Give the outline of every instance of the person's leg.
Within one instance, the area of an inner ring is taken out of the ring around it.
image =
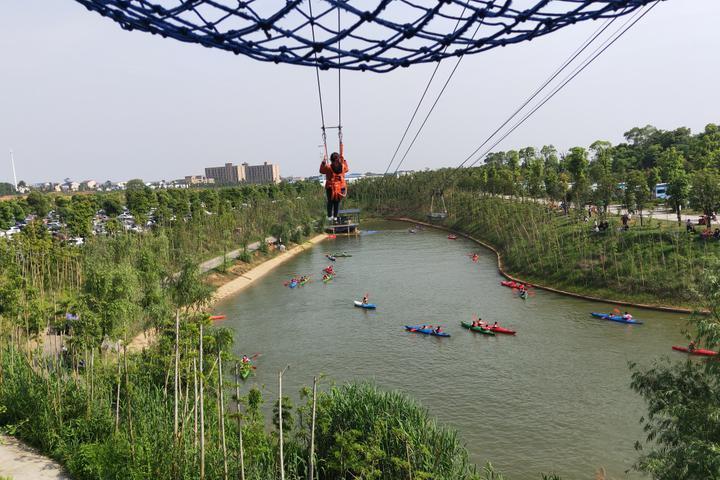
[[[327,207],[327,217],[332,217],[333,215],[333,201],[331,197],[331,191],[330,189],[326,189]]]
[[[333,218],[334,216],[337,220],[339,209],[340,200],[335,200],[334,202],[333,200]]]

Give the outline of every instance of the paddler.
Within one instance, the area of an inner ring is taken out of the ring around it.
[[[696,349],[696,342],[692,340],[688,346],[688,352],[694,352]]]
[[[630,315],[627,311],[623,314],[622,318],[627,321],[629,321],[633,318],[631,314]]]
[[[368,303],[368,295],[367,293],[363,296],[362,303],[363,305],[367,305]]]
[[[247,355],[243,355],[241,361],[243,364],[247,364],[250,363],[250,359]]]
[[[439,334],[442,333],[442,329],[440,325],[439,325],[435,328],[434,332],[435,334]]]

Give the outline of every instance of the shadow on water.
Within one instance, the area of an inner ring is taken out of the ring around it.
[[[410,235],[407,223],[382,222],[370,225],[364,235],[330,240],[280,266],[255,285],[216,306],[229,317],[223,325],[236,330],[236,352],[261,352],[257,373],[246,385],[265,385],[269,406],[276,396],[277,371],[289,363],[292,367],[282,379],[290,394],[312,382],[312,376],[321,373],[334,382],[369,379],[386,388],[403,390],[422,402],[438,420],[458,430],[477,464],[490,460],[512,480],[538,479],[538,472],[555,471],[567,478],[589,478],[598,466],[605,466],[612,478],[642,478],[635,474],[624,474],[637,457],[632,445],[643,436],[638,422],[645,407],[629,387],[628,361],[649,362],[662,355],[671,355],[670,345],[682,341],[683,316],[640,310],[631,312],[646,325],[626,325],[590,318],[590,311],[609,311],[613,307],[539,291],[524,302],[508,288],[501,287],[494,254],[464,239],[449,241],[444,233],[426,228]],[[459,323],[476,315],[519,331],[517,336],[486,336],[463,329]],[[430,337],[405,331],[403,325],[441,324],[452,338]],[[321,270],[329,264],[324,254],[335,251],[353,255],[333,262],[337,275],[330,283],[321,282]],[[294,274],[313,274],[310,284],[291,290],[282,284]],[[367,292],[378,310],[363,310],[352,305]],[[468,257],[473,251],[481,254],[476,264]]]

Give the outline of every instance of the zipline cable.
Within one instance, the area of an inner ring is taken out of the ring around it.
[[[437,97],[433,103],[407,149],[394,171],[395,176],[396,175],[403,163],[419,136],[447,87],[458,68],[464,56],[460,56],[455,64]],[[483,24],[483,20],[478,24],[473,34],[472,39],[474,39]]]
[[[324,151],[324,159],[328,159],[327,139],[323,105],[321,85],[319,73],[319,68],[317,65],[317,51],[314,52],[316,67],[315,65],[315,70],[317,83],[319,102],[320,107],[322,136]],[[312,9],[312,0],[309,0],[308,4],[309,6],[310,21],[313,43],[316,43],[314,20]]]
[[[427,93],[441,64],[441,60],[437,61],[434,69],[415,108],[402,136],[392,156],[384,173],[386,175],[391,167],[403,143]],[[458,27],[467,8],[467,5],[465,5],[459,17],[453,30],[453,35]],[[447,44],[443,49],[442,53],[443,55],[449,46]]]
[[[634,21],[632,16],[616,33],[617,35],[613,38],[609,39],[597,50],[579,67],[557,87],[550,93],[536,106],[529,112],[489,148],[466,168],[470,168],[476,164],[481,160],[501,142],[511,134],[575,78],[599,57],[604,52],[618,40],[658,4],[662,0],[658,0],[643,11]],[[463,165],[459,165],[451,174],[451,175],[458,171]]]
[[[484,140],[482,144],[463,160],[458,167],[458,169],[475,156],[476,153],[482,149],[496,135],[509,123],[533,100],[573,62],[601,35],[613,24],[618,17],[613,17],[598,29],[582,43],[580,47],[563,62],[560,67],[543,82],[515,111],[498,127]]]
[[[342,69],[338,67],[338,134],[340,153],[342,157],[342,107],[341,82],[341,73]],[[338,51],[342,50],[341,49],[341,11],[339,5],[337,7],[337,19]],[[340,65],[340,55],[338,52],[338,66]]]

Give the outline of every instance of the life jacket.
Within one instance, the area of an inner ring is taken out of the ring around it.
[[[336,172],[331,165],[327,165],[323,160],[320,167],[320,173],[325,174],[326,178],[325,188],[330,190],[330,198],[336,201],[340,200],[346,196],[347,191],[347,187],[345,178],[345,174],[348,170],[348,166],[346,160],[341,156],[341,162],[340,171]]]

